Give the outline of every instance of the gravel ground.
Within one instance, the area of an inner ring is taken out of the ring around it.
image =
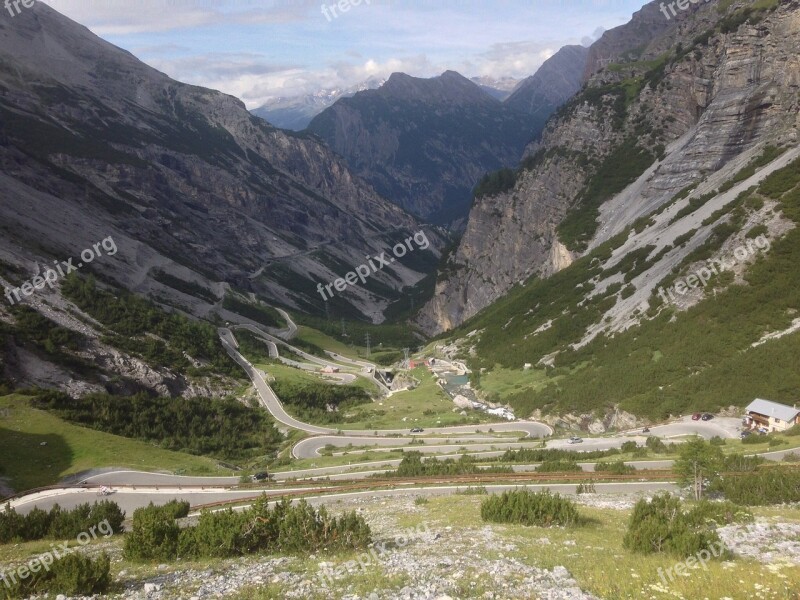
[[[332,562],[324,556],[267,558],[253,557],[221,561],[212,568],[183,568],[161,564],[146,578],[122,571],[118,578],[126,591],[107,597],[119,600],[201,600],[230,597],[250,587],[274,585],[283,589],[286,600],[318,598],[346,600],[454,600],[463,596],[463,590],[470,590],[469,596],[495,600],[517,600],[537,598],[543,600],[599,600],[581,589],[565,567],[557,566],[548,570],[524,564],[517,559],[519,548],[489,526],[466,528],[441,527],[425,522],[415,529],[401,529],[397,522],[398,515],[425,514],[425,509],[415,505],[415,495],[410,495],[377,502],[367,498],[348,501],[335,506],[335,510],[355,510],[364,515],[373,531],[375,542],[368,553],[363,553],[351,562]],[[774,517],[756,519],[754,523],[719,528],[720,537],[735,554],[767,564],[800,564],[800,524],[783,522]],[[603,495],[589,494],[576,497],[579,504],[607,510],[630,510],[641,495]],[[118,546],[111,546],[112,559],[119,560],[121,551]],[[369,585],[372,580],[386,584],[386,589]],[[538,543],[551,544],[544,536]]]

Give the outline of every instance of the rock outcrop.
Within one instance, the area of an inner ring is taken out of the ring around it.
[[[656,22],[657,4],[647,5],[629,24],[604,35],[590,51],[587,74],[593,73],[586,89],[569,102],[549,123],[540,142],[529,147],[512,190],[477,200],[473,206],[465,234],[439,276],[434,297],[417,319],[431,333],[455,327],[504,295],[517,283],[532,277],[547,277],[671,200],[680,191],[726,169],[741,168],[755,148],[766,143],[797,144],[800,72],[800,4],[795,0],[753,13],[748,2],[734,2],[721,14],[716,5],[704,5],[664,24]]]

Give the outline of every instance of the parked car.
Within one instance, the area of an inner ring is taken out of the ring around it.
[[[568,443],[573,444],[582,443],[583,441],[583,439],[577,436],[574,436],[569,439]]]
[[[642,433],[650,433],[650,429],[648,427],[644,427],[646,428],[643,428]]]
[[[701,413],[694,413],[692,416],[692,420],[696,421],[701,419]]]
[[[421,433],[425,430],[424,429],[419,427],[415,427],[410,430],[411,433]]]
[[[265,471],[266,472],[260,472],[253,475],[252,479],[256,482],[264,481],[268,480],[272,477],[269,473]]]
[[[702,415],[701,419],[704,421],[708,421],[714,418],[714,416],[713,415],[709,413],[706,413]]]
[[[743,439],[753,434],[752,433],[751,431],[742,431],[740,435],[741,438]]]

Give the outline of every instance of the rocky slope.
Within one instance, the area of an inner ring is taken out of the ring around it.
[[[543,129],[547,120],[556,110],[581,89],[584,81],[584,74],[590,49],[582,46],[571,45],[562,48],[544,63],[535,74],[522,81],[505,101],[506,105],[537,118],[541,120],[540,129]]]
[[[278,130],[248,113],[241,101],[218,92],[182,84],[147,66],[41,3],[13,18],[0,20],[0,159],[2,184],[0,258],[35,275],[38,264],[75,255],[102,239],[113,235],[120,254],[94,263],[92,268],[126,288],[160,297],[202,316],[219,308],[218,301],[232,287],[292,307],[320,313],[325,308],[315,284],[328,283],[363,262],[365,255],[379,253],[422,228],[420,222],[379,196],[326,147],[311,138]],[[430,248],[404,264],[398,262],[335,300],[337,308],[346,314],[379,313],[400,295],[400,290],[421,280],[436,265],[439,237],[429,229]],[[193,285],[206,289],[205,299],[186,291]],[[171,276],[172,286],[157,281],[156,271]]]
[[[706,186],[694,196],[713,191],[736,173],[768,143],[797,145],[800,18],[797,1],[769,2],[732,2],[720,6],[707,4],[667,21],[654,2],[640,11],[628,25],[608,32],[590,49],[586,73],[591,75],[587,86],[550,121],[540,144],[531,145],[509,191],[478,199],[472,209],[465,234],[440,275],[436,295],[418,318],[431,333],[457,326],[510,291],[515,284],[534,276],[547,277],[634,223],[639,218],[663,207],[687,186]],[[708,238],[709,228],[700,228],[692,241],[669,256],[672,267]],[[673,228],[658,244],[661,248],[695,227],[687,220],[682,231]],[[637,306],[631,302],[623,312],[629,316]],[[637,248],[631,242],[616,257]],[[658,239],[659,231],[651,229],[649,234]]]
[[[354,97],[340,100],[313,120],[307,130],[318,136],[346,160],[355,171],[373,184],[379,192],[405,209],[432,221],[444,224],[463,219],[469,209],[472,188],[485,173],[517,162],[526,145],[538,131],[526,115],[508,107],[486,93],[477,85],[455,72],[449,71],[433,79],[419,79],[400,73],[394,73],[381,88],[358,93]]]

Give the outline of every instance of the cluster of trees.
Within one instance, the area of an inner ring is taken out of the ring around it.
[[[86,376],[94,370],[94,366],[74,354],[85,347],[86,339],[83,335],[63,327],[54,322],[28,306],[22,305],[15,305],[9,309],[15,320],[13,324],[0,321],[0,342],[6,336],[13,336],[18,345],[23,345],[29,349],[46,354],[48,358],[67,368]],[[10,392],[11,385],[7,382],[5,389]],[[0,369],[0,380],[2,377],[2,369]]]
[[[68,421],[87,427],[125,437],[158,443],[162,448],[199,455],[210,456],[225,460],[244,460],[261,455],[274,455],[283,438],[268,415],[263,411],[246,406],[233,399],[198,399],[151,397],[145,394],[124,398],[97,393],[76,399],[62,393],[50,391],[37,396],[31,406],[51,412]]]
[[[433,457],[423,460],[421,452],[414,451],[405,453],[398,468],[391,475],[398,477],[415,477],[470,474],[492,472],[511,472],[510,467],[494,467],[480,470],[474,458],[464,455],[457,460],[452,459],[440,460]]]
[[[82,278],[73,274],[62,281],[62,292],[65,297],[113,332],[108,340],[111,345],[139,356],[155,365],[164,366],[192,374],[203,374],[209,371],[234,376],[242,376],[242,371],[229,357],[219,341],[215,327],[208,323],[193,321],[179,313],[167,313],[150,302],[126,291],[119,290],[113,293],[99,289],[93,277]],[[185,354],[209,364],[208,368],[196,370]]]
[[[259,304],[253,304],[242,300],[236,296],[227,295],[222,303],[224,308],[268,327],[272,327],[277,328],[281,327],[281,318],[279,313],[273,308]]]
[[[349,386],[337,386],[320,383],[308,383],[288,382],[279,380],[271,384],[275,392],[283,402],[292,407],[292,412],[299,418],[308,422],[331,424],[347,422],[343,413],[352,408],[361,405],[371,403],[372,399],[364,388]]]
[[[110,529],[113,534],[121,533],[125,514],[116,503],[109,501],[102,501],[91,505],[87,503],[79,505],[71,510],[65,510],[56,504],[49,512],[36,507],[26,515],[20,515],[8,504],[0,515],[0,543],[23,542],[45,539],[73,539],[82,533],[88,533],[93,529],[97,530],[98,525],[107,520],[108,528],[104,524],[103,529]]]
[[[481,503],[481,516],[484,521],[545,527],[558,526],[573,526],[580,523],[581,517],[574,502],[557,494],[552,494],[548,491],[535,493],[524,489],[505,492],[501,495],[492,495]]]
[[[132,532],[125,537],[124,554],[130,560],[174,560],[178,558],[225,558],[252,554],[277,552],[298,554],[322,551],[345,552],[366,548],[372,541],[371,531],[362,517],[353,512],[337,517],[332,516],[323,508],[315,509],[303,500],[297,506],[285,499],[271,508],[267,496],[263,496],[246,510],[237,512],[230,509],[216,512],[204,511],[196,525],[181,529],[176,522],[174,507],[157,507],[152,505],[134,511]]]

